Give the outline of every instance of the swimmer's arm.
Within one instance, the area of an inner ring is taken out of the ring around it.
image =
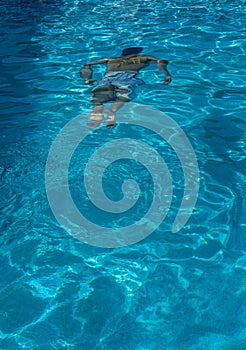
[[[170,83],[172,79],[171,75],[167,69],[167,67],[168,61],[164,60],[158,60],[157,62],[157,66],[159,70],[163,72],[165,75],[164,83],[167,84],[169,84]]]
[[[90,84],[94,82],[93,78],[92,80],[93,71],[91,67],[93,65],[100,64],[104,64],[108,62],[108,59],[104,58],[106,59],[97,60],[86,63],[84,65],[80,70],[80,74],[81,78],[85,81],[86,84]]]
[[[165,75],[164,83],[167,84],[169,84],[170,83],[172,79],[171,75],[167,69],[168,61],[166,60],[162,60],[152,56],[145,56],[148,60],[155,61],[157,64],[158,69],[164,73]]]

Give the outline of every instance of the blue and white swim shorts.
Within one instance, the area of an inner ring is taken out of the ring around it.
[[[138,78],[136,78],[138,72],[134,71],[112,71],[107,73],[106,73],[104,77],[100,80],[98,84],[92,91],[95,92],[101,87],[111,86],[115,87],[119,90],[118,93],[119,95],[128,99],[132,98],[132,90],[131,88],[137,85],[141,85],[144,84],[144,81]]]

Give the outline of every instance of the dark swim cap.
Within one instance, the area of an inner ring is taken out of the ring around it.
[[[142,47],[130,47],[132,48],[127,48],[122,50],[122,56],[126,56],[130,55],[137,54],[141,53],[143,49]]]

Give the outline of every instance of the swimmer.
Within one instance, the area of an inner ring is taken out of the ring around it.
[[[93,95],[92,97],[93,109],[91,113],[90,118],[93,122],[88,125],[96,127],[102,122],[104,115],[104,111],[108,115],[107,122],[107,128],[114,128],[116,124],[116,113],[125,103],[130,101],[133,97],[133,87],[137,85],[141,85],[145,82],[137,77],[139,71],[147,66],[152,61],[156,63],[159,70],[165,74],[164,84],[169,84],[171,81],[171,76],[167,69],[168,61],[156,58],[156,57],[145,55],[140,55],[143,49],[140,46],[123,49],[121,57],[111,58],[106,58],[86,63],[80,71],[80,75],[84,80],[86,84],[92,84],[96,81],[92,79],[93,72],[91,67],[92,65],[105,64],[107,68],[104,77],[99,81],[97,85],[92,91]],[[108,109],[104,110],[104,103],[108,102],[112,101],[112,103]]]

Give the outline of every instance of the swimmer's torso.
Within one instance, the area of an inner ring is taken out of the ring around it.
[[[142,56],[132,56],[130,57],[126,57],[114,58],[108,59],[107,66],[107,72],[116,71],[138,71],[143,68],[147,66],[149,61],[146,57]]]

